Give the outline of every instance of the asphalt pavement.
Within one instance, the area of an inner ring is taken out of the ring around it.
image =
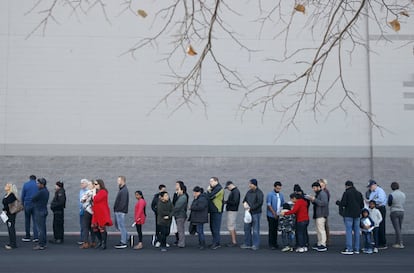
[[[14,273],[49,273],[81,273],[86,272],[109,273],[155,273],[164,272],[169,273],[206,272],[247,273],[282,272],[363,272],[412,272],[414,263],[414,235],[404,235],[405,249],[395,249],[390,247],[375,254],[365,254],[343,255],[339,252],[344,248],[345,237],[341,235],[332,236],[332,242],[327,252],[319,252],[311,250],[306,253],[284,252],[267,248],[267,236],[261,236],[262,247],[256,251],[224,246],[224,244],[229,242],[229,235],[222,236],[222,247],[215,250],[208,249],[202,250],[197,249],[197,237],[189,235],[186,238],[186,248],[180,248],[171,246],[166,253],[150,245],[151,236],[144,236],[144,249],[136,250],[129,248],[116,250],[113,246],[118,243],[119,235],[110,235],[108,242],[107,250],[93,249],[79,249],[77,242],[78,236],[66,236],[64,244],[58,245],[49,244],[45,250],[33,250],[31,242],[22,242],[19,235],[18,249],[6,250],[3,246],[0,251],[0,264],[1,272]],[[3,245],[7,243],[8,237],[1,236],[0,243]],[[387,239],[391,245],[393,239],[391,235]],[[311,235],[310,242],[315,243],[315,237]],[[169,236],[169,242],[173,243],[173,236]],[[242,242],[242,236],[238,236],[239,242]],[[212,239],[207,235],[207,243]]]

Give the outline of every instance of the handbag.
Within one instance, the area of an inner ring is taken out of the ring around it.
[[[9,208],[10,215],[11,214],[15,214],[23,210],[24,209],[23,205],[19,199],[17,199],[13,202],[8,204]]]
[[[173,215],[170,227],[170,234],[174,234],[177,233],[177,227],[175,218]]]

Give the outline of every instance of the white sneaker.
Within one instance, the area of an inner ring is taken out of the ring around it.
[[[161,244],[160,242],[156,242],[155,245],[156,248],[158,248],[162,245]]]
[[[304,247],[300,247],[296,249],[296,252],[301,253],[307,252],[306,251]]]

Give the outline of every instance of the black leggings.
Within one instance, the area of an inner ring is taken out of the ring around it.
[[[140,224],[136,224],[136,228],[138,236],[138,242],[142,242],[143,237],[142,232],[142,225]]]

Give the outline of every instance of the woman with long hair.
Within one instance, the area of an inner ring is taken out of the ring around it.
[[[108,203],[108,192],[102,179],[97,179],[93,181],[96,190],[96,194],[93,199],[93,207],[92,205],[93,214],[92,218],[91,225],[99,241],[95,248],[107,249],[107,235],[106,226],[113,226],[112,220],[110,215],[110,211]]]
[[[17,200],[17,188],[14,184],[10,183],[7,183],[4,188],[5,192],[5,195],[2,201],[3,205],[3,211],[5,211],[7,215],[8,219],[6,222],[8,230],[9,240],[9,244],[6,244],[5,247],[7,249],[13,249],[17,247],[16,240],[16,232],[15,227],[16,213],[14,214],[10,213],[9,207],[9,203],[10,204]]]
[[[146,216],[146,202],[143,195],[142,191],[138,190],[135,192],[135,196],[137,200],[135,207],[134,214],[135,226],[137,231],[138,237],[138,241],[137,245],[134,246],[134,249],[138,250],[143,248],[142,239],[143,238],[142,231],[142,225],[145,224]]]

